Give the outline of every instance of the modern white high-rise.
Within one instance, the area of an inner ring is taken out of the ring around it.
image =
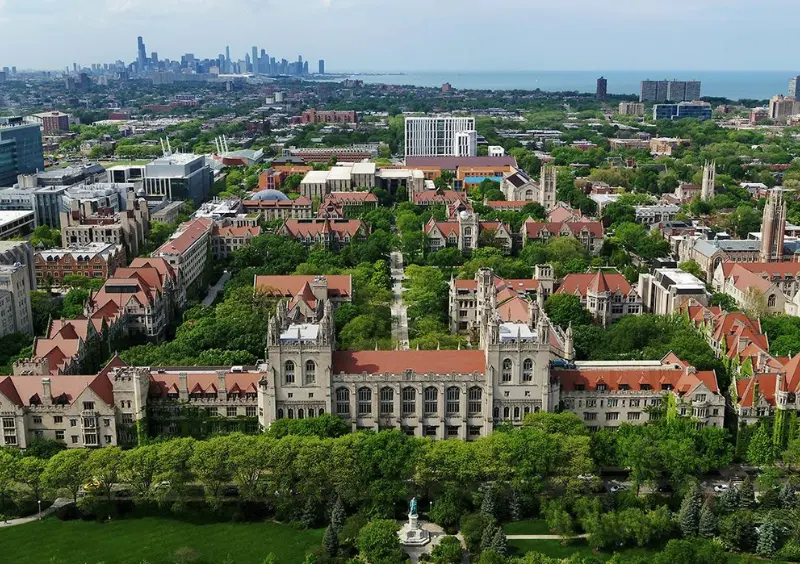
[[[477,152],[477,134],[475,130],[475,118],[469,117],[435,116],[437,117],[405,117],[405,157],[456,156],[475,156]]]

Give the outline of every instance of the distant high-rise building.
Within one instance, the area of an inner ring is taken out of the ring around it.
[[[252,46],[252,59],[251,61],[253,74],[259,74],[260,70],[259,65],[259,60],[257,46]]]
[[[323,75],[325,74],[325,61],[321,58],[318,63],[318,74]]]
[[[641,82],[640,93],[640,102],[663,102],[667,101],[667,81],[657,81],[645,80]]]
[[[759,258],[760,262],[769,262],[782,261],[784,254],[784,239],[786,223],[786,202],[781,188],[775,188],[770,191],[763,212],[761,234],[761,246]]]
[[[618,109],[618,113],[622,115],[629,115],[644,116],[645,106],[643,103],[631,102],[621,102]]]
[[[789,79],[788,92],[788,96],[796,99],[800,99],[800,76],[796,76]]]
[[[157,65],[159,61],[158,54],[156,51],[152,51],[151,54],[150,60],[152,65]]]
[[[301,71],[302,74],[304,75],[308,75],[309,73],[309,66],[308,61],[305,61],[302,66]]]
[[[0,118],[0,186],[13,186],[18,174],[32,174],[44,170],[44,162],[41,131],[39,124],[25,123],[22,117]]]
[[[473,154],[464,155],[463,152],[471,152],[477,145],[472,143],[471,136],[458,135],[475,131],[475,119],[470,117],[435,116],[437,117],[405,117],[405,156],[476,156]]]
[[[788,117],[797,113],[800,111],[800,103],[795,98],[789,97],[785,97],[781,95],[777,95],[770,100],[769,107],[769,119],[780,122],[786,121]]]
[[[146,48],[143,39],[140,35],[137,39],[138,44],[137,57],[137,67],[140,72],[145,70],[146,63],[147,58],[146,53]],[[77,65],[75,65],[75,72],[77,72]]]
[[[16,75],[17,73],[17,68],[16,66],[12,66],[11,69],[11,73],[12,75]]]
[[[596,96],[598,99],[602,99],[606,98],[607,94],[607,79],[601,76],[601,77],[597,79]]]

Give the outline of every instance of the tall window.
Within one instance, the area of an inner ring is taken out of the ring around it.
[[[416,389],[409,387],[407,387],[402,390],[402,415],[414,415],[416,412]]]
[[[449,387],[446,392],[446,413],[449,415],[454,415],[460,413],[460,389],[456,387]]]
[[[771,307],[775,307],[776,303],[776,296],[774,295],[770,295],[768,299],[768,307],[773,308]]]
[[[370,415],[372,412],[372,390],[367,387],[363,387],[358,390],[358,415]]]
[[[522,378],[523,382],[531,382],[533,375],[533,361],[530,359],[525,359],[523,363],[523,371]]]
[[[482,413],[482,389],[476,386],[469,389],[468,392],[468,415],[474,415]]]
[[[285,384],[291,384],[295,382],[295,365],[293,361],[290,360],[285,362],[284,368],[285,378]]]
[[[305,380],[307,384],[314,384],[316,380],[316,363],[312,360],[308,360],[305,364]]]
[[[424,390],[424,413],[427,415],[435,415],[438,411],[438,393],[437,389],[433,387],[429,387]]]
[[[394,413],[394,389],[387,387],[383,387],[380,392],[380,415],[390,415]]]
[[[349,390],[346,388],[338,388],[336,391],[336,415],[350,415],[350,405]]]
[[[513,367],[511,359],[504,359],[502,365],[502,382],[506,383],[511,382],[512,376],[512,369]]]

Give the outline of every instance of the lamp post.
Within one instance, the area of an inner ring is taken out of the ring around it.
[[[38,519],[41,520],[41,500],[37,500],[38,506]]]

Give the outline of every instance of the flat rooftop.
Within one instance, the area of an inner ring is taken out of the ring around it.
[[[301,182],[301,184],[322,184],[326,183],[329,175],[329,171],[309,171],[306,175]]]
[[[34,210],[0,210],[0,226],[2,226],[25,218],[29,216],[33,218],[34,214]]]

